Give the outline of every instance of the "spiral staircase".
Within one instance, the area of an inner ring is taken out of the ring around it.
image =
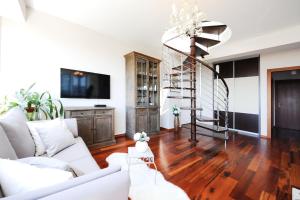
[[[226,141],[228,138],[228,116],[229,90],[226,82],[220,75],[218,67],[214,67],[205,61],[205,56],[209,55],[209,50],[223,43],[228,40],[231,34],[230,29],[225,25],[217,22],[203,21],[201,34],[190,35],[184,34],[177,34],[175,30],[170,30],[165,33],[162,40],[164,46],[163,53],[163,89],[167,90],[167,98],[174,99],[179,99],[178,104],[182,112],[190,112],[190,121],[182,127],[190,129],[191,136],[190,141],[195,144],[197,140],[196,134],[198,134],[221,138]]]

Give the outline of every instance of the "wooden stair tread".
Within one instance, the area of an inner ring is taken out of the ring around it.
[[[172,68],[172,70],[182,71],[181,70],[185,71],[191,69],[191,68],[185,65],[180,66],[182,65],[175,67]]]
[[[176,89],[190,90],[197,90],[194,88],[180,87],[165,87],[162,89],[175,89],[178,90]]]
[[[227,129],[219,126],[219,129],[218,126],[214,125],[212,125],[201,123],[196,123],[196,126],[201,127],[206,129],[211,130],[215,132],[221,133],[227,131],[229,130]]]
[[[167,98],[181,99],[195,99],[195,97],[183,96],[167,96]]]
[[[222,33],[226,30],[227,26],[225,25],[217,25],[205,26],[205,24],[202,28],[203,33],[213,34],[218,35]]]
[[[186,72],[178,72],[169,74],[169,75],[174,76],[189,75],[187,74],[196,73],[193,71],[188,71]]]
[[[185,66],[190,65],[191,65],[194,60],[193,58],[189,57],[187,57],[183,62],[183,63]]]
[[[201,122],[218,122],[219,120],[215,118],[212,118],[204,116],[196,116],[196,120],[197,120]]]
[[[177,79],[179,80],[175,79],[163,79],[163,81],[176,82],[196,82],[196,80],[184,79],[183,80]]]
[[[209,53],[205,50],[198,46],[196,46],[196,57],[200,56],[203,57],[207,55],[209,55]]]
[[[222,139],[227,140],[229,139],[228,135],[225,134],[225,131],[221,132],[219,132],[206,128],[200,127],[198,126],[196,130],[196,134],[198,135],[202,135],[217,138],[215,137]],[[191,124],[184,124],[180,127],[187,129],[191,129]]]
[[[180,107],[181,110],[197,110],[201,111],[204,109],[202,108],[198,108],[184,107]]]
[[[196,37],[196,43],[200,44],[206,47],[209,47],[214,46],[219,43],[221,42],[218,40],[216,40],[204,37],[198,36],[200,37]]]

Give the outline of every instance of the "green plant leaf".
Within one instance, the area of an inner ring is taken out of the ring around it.
[[[43,113],[46,118],[47,121],[49,117],[48,116],[47,112],[42,108],[40,108],[40,109]]]
[[[26,91],[23,89],[26,95],[27,94],[28,94],[33,87],[34,87],[36,83],[34,83],[30,85]]]
[[[0,111],[1,113],[6,111],[14,107],[19,107],[24,110],[24,113],[27,107],[34,107],[36,116],[39,117],[44,118],[38,114],[42,114],[44,115],[46,119],[53,119],[64,115],[64,109],[61,101],[57,99],[52,99],[52,98],[51,94],[47,91],[40,93],[33,91],[34,92],[31,91],[33,87],[34,87],[36,83],[32,83],[27,89],[23,89],[23,88],[16,92],[16,100],[11,101],[7,99],[7,96],[5,99],[4,103],[0,104]]]
[[[54,105],[55,113],[55,118],[58,118],[59,116],[59,114],[58,109],[56,105]]]
[[[64,117],[64,108],[62,102],[59,100],[57,100],[60,105],[60,112],[59,110],[60,117]]]

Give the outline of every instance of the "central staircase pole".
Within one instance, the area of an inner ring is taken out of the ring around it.
[[[191,70],[190,79],[191,81],[189,86],[195,90],[191,90],[191,130],[191,137],[190,141],[194,144],[198,142],[196,136],[196,59],[192,59],[191,62]],[[190,42],[190,55],[192,58],[196,58],[196,37],[194,36],[192,36]]]

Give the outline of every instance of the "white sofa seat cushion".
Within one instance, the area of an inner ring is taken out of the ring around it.
[[[60,170],[72,172],[72,169],[67,162],[59,160],[54,158],[46,157],[38,156],[40,157],[30,157],[19,159],[17,161],[41,168],[49,168],[60,169]]]
[[[2,190],[5,196],[8,196],[22,193],[50,186],[61,183],[73,178],[72,172],[67,172],[62,170],[46,168],[40,168],[26,164],[21,162],[3,159],[0,159],[0,179]]]
[[[77,137],[79,138],[75,138],[76,143],[53,156],[55,158],[69,163],[70,166],[78,176],[96,171],[100,169],[98,165],[94,159],[93,158],[85,144],[81,137]]]

